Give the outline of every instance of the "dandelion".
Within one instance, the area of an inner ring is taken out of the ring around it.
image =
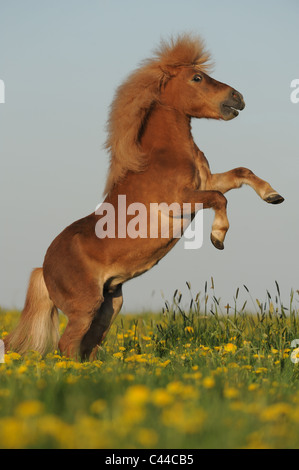
[[[113,356],[113,357],[118,358],[123,358],[123,353],[122,352],[116,352],[118,353],[114,353]]]
[[[173,397],[167,390],[160,388],[158,388],[152,392],[151,400],[154,405],[158,407],[164,407],[172,403],[173,401]]]
[[[0,442],[1,448],[8,449],[19,449],[26,448],[30,441],[34,441],[34,436],[30,434],[29,426],[22,420],[12,417],[8,417],[0,420]]]
[[[211,376],[209,376],[204,378],[202,383],[203,385],[206,389],[210,389],[214,387],[215,385],[215,379]]]
[[[145,428],[142,428],[137,431],[137,438],[139,442],[142,446],[146,448],[150,448],[156,445],[158,441],[158,436],[156,432],[154,430]]]
[[[237,349],[237,346],[235,344],[231,343],[228,343],[224,345],[224,348],[225,352],[235,353]]]
[[[279,420],[282,418],[288,418],[292,416],[293,410],[292,406],[286,403],[281,402],[283,403],[277,403],[269,406],[261,412],[260,419],[263,421],[274,421]]]
[[[26,365],[22,365],[18,367],[17,372],[17,373],[21,375],[22,374],[28,370],[26,369],[28,369]]]
[[[165,368],[167,365],[171,363],[171,361],[169,360],[165,360],[167,361],[161,362],[159,363],[159,367]]]
[[[16,415],[23,418],[27,418],[39,415],[43,412],[44,407],[42,403],[40,401],[36,400],[28,400],[21,403],[16,407],[15,412]]]
[[[184,330],[185,330],[186,334],[187,333],[193,334],[194,332],[194,330],[192,326],[186,326]]]
[[[249,383],[248,390],[250,391],[254,391],[258,389],[259,388],[259,384],[255,383],[251,383],[250,385]]]
[[[143,385],[133,385],[128,388],[126,393],[125,395],[125,399],[126,403],[137,405],[141,405],[145,403],[149,400],[150,394],[150,390],[147,386]]]
[[[91,404],[90,409],[92,413],[96,414],[100,414],[105,410],[107,409],[107,403],[106,401],[102,399],[98,399]]]
[[[226,387],[223,391],[223,393],[224,397],[230,399],[234,399],[238,397],[239,396],[239,392],[236,388],[230,387]]]

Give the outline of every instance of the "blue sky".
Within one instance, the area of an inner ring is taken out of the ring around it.
[[[212,210],[204,213],[204,243],[200,250],[184,250],[182,241],[152,271],[128,283],[124,289],[124,311],[163,307],[163,297],[170,300],[175,289],[181,290],[188,301],[185,282],[190,280],[193,292],[203,291],[205,282],[213,276],[217,294],[225,303],[231,300],[237,288],[247,285],[254,297],[265,299],[266,289],[274,293],[276,279],[287,302],[291,288],[299,289],[297,261],[299,227],[298,208],[299,132],[299,106],[290,102],[290,82],[299,76],[298,53],[298,38],[299,3],[295,0],[276,1],[166,0],[139,1],[101,0],[53,0],[49,1],[29,0],[0,0],[0,79],[4,80],[6,88],[6,103],[0,104],[1,206],[0,259],[0,304],[7,307],[22,306],[31,269],[41,265],[47,248],[55,236],[67,225],[91,212],[101,200],[108,164],[108,156],[103,147],[106,137],[105,128],[110,104],[117,86],[144,58],[148,57],[161,38],[189,31],[203,36],[215,62],[212,76],[233,86],[244,95],[246,107],[237,119],[227,122],[193,120],[192,125],[194,140],[207,157],[213,172],[221,172],[240,166],[246,166],[267,181],[285,197],[284,205],[272,206],[263,203],[251,189],[246,187],[227,194],[230,225],[224,252],[219,252],[210,243],[209,236],[213,215]]]

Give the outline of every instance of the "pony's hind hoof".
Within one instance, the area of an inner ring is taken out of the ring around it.
[[[222,242],[214,236],[213,235],[212,233],[211,235],[211,241],[212,243],[215,247],[216,248],[220,250],[223,250],[224,249],[224,245],[223,242]]]
[[[277,193],[273,193],[264,198],[264,202],[265,201],[268,203],[275,204],[279,204],[283,202],[284,200],[284,198],[280,195]]]

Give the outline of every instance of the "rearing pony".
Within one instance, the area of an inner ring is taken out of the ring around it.
[[[178,202],[181,206],[185,203],[202,203],[204,208],[212,208],[215,213],[211,234],[211,241],[216,248],[222,249],[225,236],[229,226],[226,210],[227,202],[224,193],[245,184],[250,185],[264,201],[274,204],[282,203],[284,199],[265,181],[256,176],[248,169],[241,167],[224,173],[212,174],[207,159],[194,142],[191,133],[191,118],[210,118],[227,121],[235,118],[245,105],[242,95],[232,87],[207,76],[209,55],[205,50],[201,39],[186,34],[162,43],[152,58],[144,62],[118,89],[112,105],[109,119],[107,147],[110,152],[110,168],[105,190],[105,201],[114,206],[116,218],[118,214],[118,195],[126,195],[127,205],[138,201],[148,208],[151,203],[167,203]],[[73,223],[57,236],[48,249],[42,267],[34,270],[31,275],[25,305],[18,325],[14,331],[5,338],[5,349],[23,353],[31,349],[44,353],[58,347],[65,356],[86,359],[95,357],[98,347],[105,337],[112,323],[122,306],[122,284],[150,269],[162,259],[178,240],[170,234],[168,238],[131,237],[99,238],[94,231],[101,216],[94,213]],[[58,308],[68,317],[68,323],[60,341],[58,331]]]

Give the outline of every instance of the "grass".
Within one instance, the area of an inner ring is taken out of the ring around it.
[[[193,298],[189,282],[190,304],[184,307],[181,294],[176,291],[171,302],[166,302],[161,314],[119,315],[96,361],[81,363],[63,357],[57,352],[41,357],[34,351],[21,358],[17,353],[7,353],[4,364],[0,364],[0,448],[67,448],[142,449],[259,448],[299,448],[298,426],[299,422],[299,364],[295,363],[297,350],[293,350],[290,343],[299,336],[299,323],[296,294],[292,291],[287,309],[282,303],[278,286],[274,298],[268,292],[266,302],[254,301],[246,285],[243,290],[256,307],[256,313],[247,313],[247,302],[239,307],[239,288],[235,294],[233,306],[221,306],[215,294],[212,279],[212,287]],[[13,327],[20,312],[2,310],[0,314],[0,339]],[[66,326],[66,319],[61,315],[61,331]]]

